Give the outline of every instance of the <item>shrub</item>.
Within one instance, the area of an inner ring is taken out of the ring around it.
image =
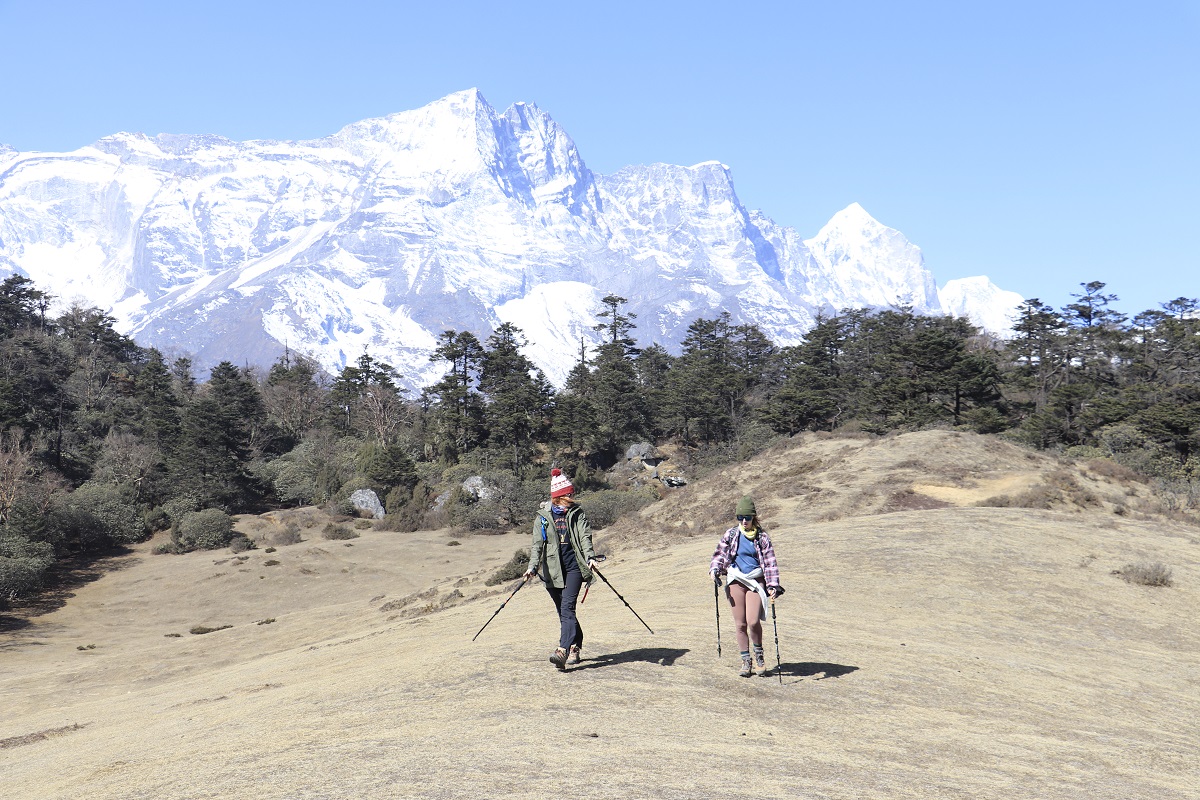
[[[152,533],[166,530],[171,527],[171,522],[170,518],[161,506],[157,506],[144,513],[144,524],[146,529]]]
[[[467,507],[461,521],[468,530],[475,531],[496,530],[500,528],[499,515],[499,507],[492,501],[479,501]]]
[[[136,504],[127,498],[121,490],[115,487],[89,482],[81,486],[73,492],[58,499],[55,504],[54,517],[63,527],[64,539],[76,541],[83,548],[136,542],[145,537],[146,531],[143,516]]]
[[[189,550],[200,549],[208,550],[221,548],[230,544],[232,537],[232,523],[228,514],[218,509],[206,509],[202,511],[189,512],[182,517],[177,530],[177,538],[181,546]]]
[[[201,505],[200,500],[197,496],[189,493],[173,497],[162,504],[161,508],[170,521],[171,527],[177,527],[185,514],[199,510]]]
[[[235,553],[240,553],[249,550],[255,549],[255,543],[246,536],[242,534],[234,534],[230,541],[230,549]]]
[[[426,524],[426,514],[414,504],[410,503],[399,508],[389,513],[375,525],[376,530],[384,531],[413,532],[422,529]]]
[[[274,534],[271,539],[274,544],[283,546],[300,543],[302,540],[299,525],[292,521],[286,523],[283,531]]]
[[[210,627],[198,625],[191,628],[188,632],[194,635],[201,635],[217,631],[231,628],[233,625],[224,625],[216,627]]]
[[[31,593],[40,587],[44,575],[54,561],[52,546],[44,542],[32,542],[0,530],[0,607],[13,600]]]
[[[319,432],[302,442],[287,454],[256,466],[258,476],[271,484],[277,497],[285,504],[319,504],[328,502],[354,472],[354,459],[361,442],[353,437],[339,438],[328,433]]]
[[[523,575],[528,565],[530,555],[528,550],[522,548],[516,550],[512,558],[485,581],[485,585],[491,586],[519,578]]]
[[[612,490],[603,490],[585,495],[581,502],[591,528],[595,530],[601,530],[616,522],[620,517],[634,512],[656,501],[659,495],[651,489],[643,488],[630,491]]]
[[[1144,482],[1145,478],[1128,467],[1106,458],[1094,458],[1086,462],[1087,469],[1095,475],[1114,479],[1120,481],[1132,482],[1139,481]]]
[[[322,537],[329,540],[344,540],[357,538],[361,535],[347,526],[333,523],[328,523],[322,531]]]
[[[361,446],[357,454],[356,463],[359,473],[368,479],[378,494],[386,494],[391,489],[402,486],[410,489],[418,482],[414,463],[401,446],[393,444],[383,446],[370,442]]]
[[[1172,585],[1172,571],[1160,562],[1144,563],[1130,564],[1113,572],[1128,582],[1144,586],[1161,587],[1168,587]]]
[[[963,416],[963,423],[972,430],[981,434],[992,434],[1001,432],[1008,427],[1008,421],[1002,413],[996,409],[988,406],[983,406],[968,410]]]

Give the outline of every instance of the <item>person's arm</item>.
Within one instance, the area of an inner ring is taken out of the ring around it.
[[[543,517],[539,514],[535,514],[533,529],[532,541],[530,549],[530,560],[526,571],[523,576],[527,579],[531,578],[537,571],[541,563],[545,541],[542,536],[543,528],[545,524]]]
[[[768,593],[772,595],[782,594],[780,583],[779,571],[773,546],[768,535],[764,531],[759,533],[761,559],[764,577]]]
[[[729,555],[729,542],[732,540],[728,531],[721,538],[713,555],[710,565],[710,573],[714,581],[719,583],[721,575],[725,573],[730,560]]]
[[[596,562],[595,554],[593,546],[592,535],[588,521],[585,515],[581,509],[577,516],[580,545],[585,561],[590,569]]]

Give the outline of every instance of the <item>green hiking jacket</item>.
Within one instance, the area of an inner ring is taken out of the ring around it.
[[[538,509],[533,522],[533,536],[528,570],[539,570],[548,583],[556,588],[563,588],[565,583],[558,545],[557,534],[550,505],[547,501]],[[595,558],[590,529],[585,515],[579,505],[572,505],[566,513],[568,537],[573,546],[584,582],[590,581],[593,577],[587,563]]]

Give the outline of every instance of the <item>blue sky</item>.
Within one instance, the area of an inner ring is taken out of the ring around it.
[[[725,3],[407,2],[206,0],[202,3],[0,1],[0,141],[21,150],[70,151],[117,131],[220,134],[233,139],[323,137],[354,121],[418,107],[454,91],[476,87],[500,110],[517,101],[537,103],[568,131],[591,169],[605,174],[631,163],[721,161],[730,166],[741,201],[810,237],[836,212],[853,201],[921,247],[938,282],[986,273],[997,285],[1061,307],[1085,281],[1102,280],[1129,315],[1181,296],[1200,296],[1200,0],[1147,0],[1139,4],[1107,2],[831,2]]]

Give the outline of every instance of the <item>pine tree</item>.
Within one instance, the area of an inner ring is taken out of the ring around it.
[[[645,399],[648,418],[647,424],[650,432],[655,439],[669,434],[668,422],[674,415],[672,405],[672,395],[670,389],[670,375],[674,367],[675,358],[662,346],[656,343],[641,351],[635,359],[634,364],[639,390]]]
[[[1008,347],[1016,367],[1015,377],[1031,392],[1034,412],[1043,411],[1051,392],[1061,380],[1069,356],[1064,333],[1067,327],[1065,320],[1049,306],[1036,298],[1031,298],[1020,305],[1014,328],[1014,336]]]
[[[1063,316],[1071,331],[1072,357],[1066,360],[1067,380],[1071,380],[1071,366],[1076,357],[1079,362],[1079,369],[1084,379],[1094,383],[1112,383],[1115,379],[1113,372],[1113,361],[1119,354],[1123,333],[1120,327],[1126,318],[1109,306],[1120,299],[1114,294],[1104,294],[1105,283],[1097,281],[1080,284],[1084,291],[1070,296],[1077,300],[1063,308]]]
[[[22,276],[14,274],[5,279],[0,285],[0,338],[10,337],[23,330],[40,330],[47,333],[45,314],[51,299],[49,295],[35,288],[33,282]]]
[[[533,443],[545,434],[552,397],[548,381],[520,351],[525,344],[521,330],[511,323],[503,323],[489,338],[482,358],[479,385],[486,403],[484,421],[489,446],[511,459],[511,469],[519,474],[531,453]]]
[[[453,462],[480,444],[483,434],[484,402],[477,388],[484,350],[474,333],[449,330],[440,336],[430,361],[448,361],[451,367],[441,380],[426,389],[425,394],[431,401],[431,411],[435,424],[435,446],[446,460]]]
[[[286,351],[269,371],[262,392],[263,402],[269,417],[288,439],[291,446],[295,446],[306,432],[318,424],[328,411],[327,394],[317,380],[319,368],[312,359]]]
[[[336,424],[347,433],[373,435],[381,444],[389,441],[407,413],[396,383],[399,376],[391,365],[378,360],[364,352],[354,366],[346,365],[334,380],[329,397]]]

